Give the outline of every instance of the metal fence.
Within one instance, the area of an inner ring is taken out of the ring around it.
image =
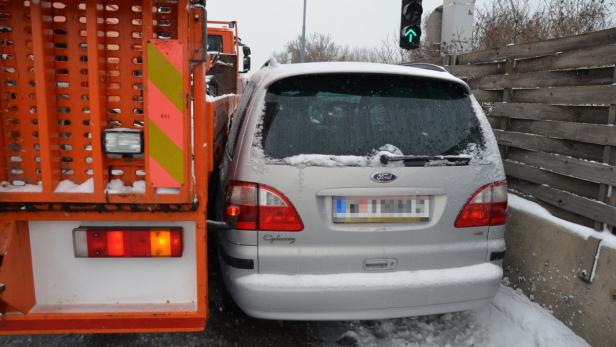
[[[513,45],[454,56],[448,56],[430,62],[444,65],[452,73],[467,81],[482,104],[493,127],[500,146],[511,189],[516,192],[531,196],[559,217],[601,230],[608,226],[616,226],[616,28],[576,36],[526,44]]]

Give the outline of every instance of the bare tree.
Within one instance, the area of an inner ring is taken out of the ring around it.
[[[306,39],[306,45],[305,62],[314,62],[335,61],[339,60],[340,55],[345,52],[346,48],[335,43],[329,34],[313,33]],[[274,54],[274,55],[279,62],[286,63],[296,63],[300,62],[301,42],[301,37],[299,37],[294,40],[287,43],[282,51]]]
[[[477,49],[483,49],[521,43],[539,41],[554,38],[577,35],[587,32],[604,29],[614,25],[614,11],[616,7],[616,0],[545,0],[537,7],[533,9],[529,0],[494,0],[491,4],[477,10],[473,46]]]

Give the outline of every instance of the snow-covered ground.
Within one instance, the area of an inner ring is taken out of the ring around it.
[[[521,291],[502,285],[494,301],[489,305],[474,311],[432,316],[370,322],[358,322],[348,323],[348,330],[338,342],[351,344],[356,340],[358,346],[476,346],[504,347],[523,346],[546,346],[562,347],[589,346],[586,342],[539,305],[530,301]],[[328,335],[327,329],[321,333]]]

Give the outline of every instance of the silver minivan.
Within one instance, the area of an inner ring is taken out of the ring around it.
[[[507,190],[502,162],[495,138],[486,117],[466,84],[439,67],[430,65],[402,66],[359,63],[321,63],[282,65],[271,63],[260,70],[249,82],[230,127],[229,139],[220,173],[224,204],[217,208],[230,229],[218,231],[217,242],[224,281],[233,299],[244,312],[253,317],[286,320],[335,320],[380,319],[468,310],[492,301],[502,277],[502,261],[505,251],[504,232],[507,215]]]

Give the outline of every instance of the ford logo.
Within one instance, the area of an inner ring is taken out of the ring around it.
[[[395,174],[388,172],[377,172],[373,174],[372,173],[371,178],[372,180],[378,183],[388,183],[392,182],[398,178]]]

